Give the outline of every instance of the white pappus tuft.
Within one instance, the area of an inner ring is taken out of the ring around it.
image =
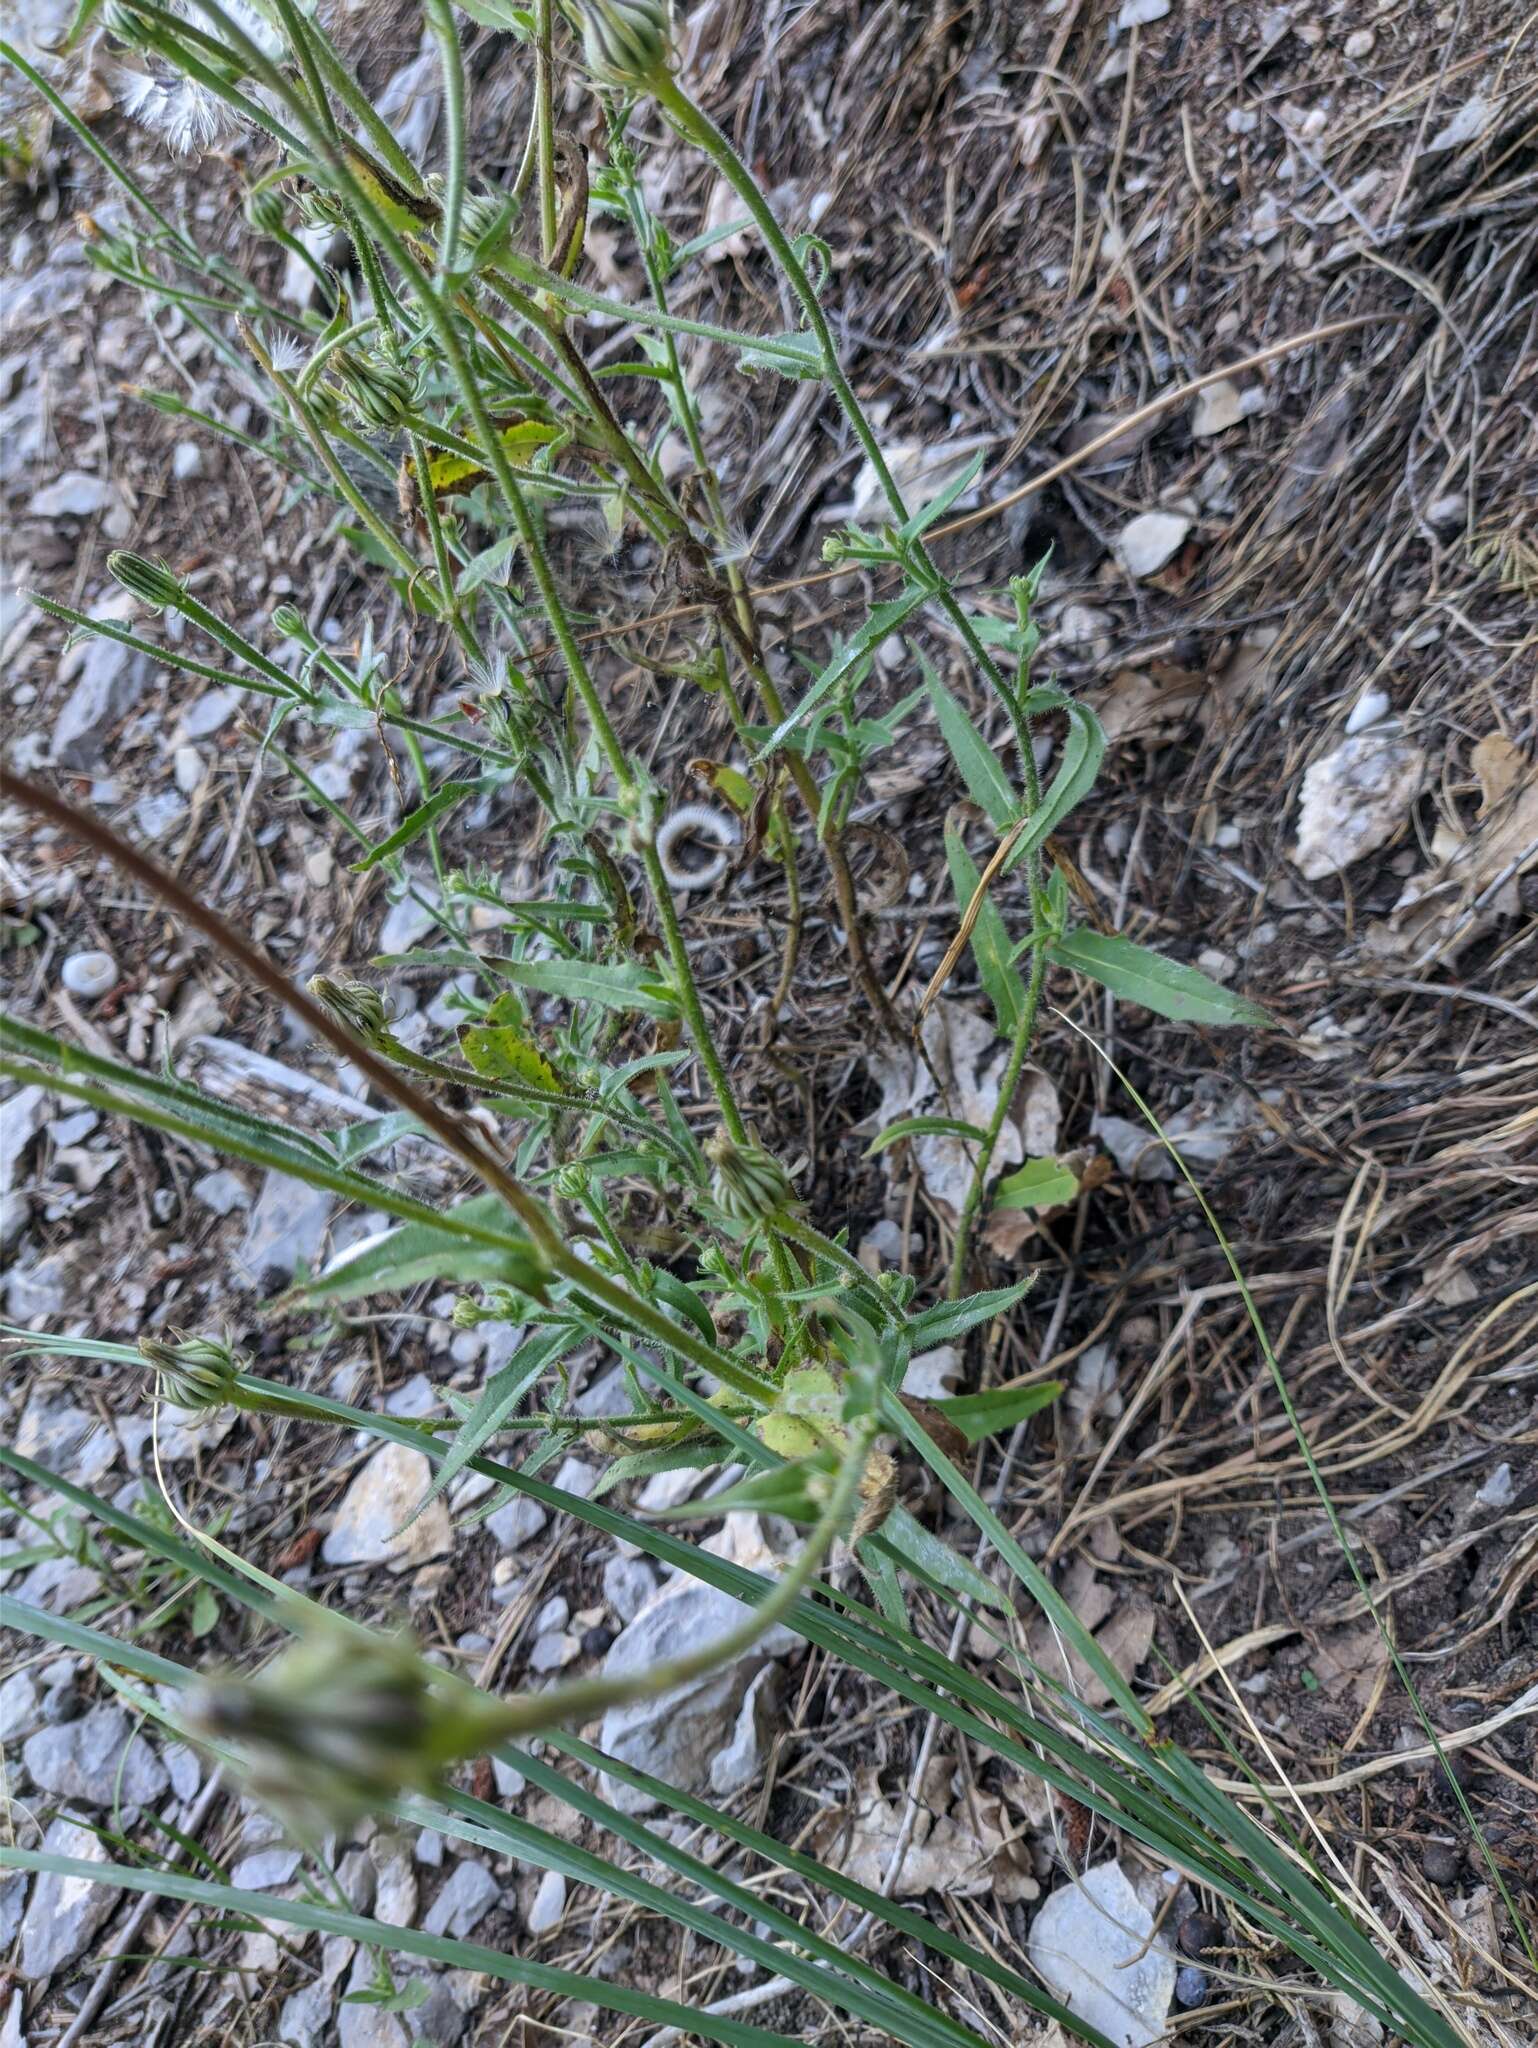
[[[737,820],[728,813],[705,804],[688,803],[673,810],[656,832],[655,849],[667,880],[674,889],[695,890],[709,888],[723,877],[729,865],[729,850],[739,844],[742,835]],[[720,850],[699,866],[683,866],[675,856],[682,843],[690,841],[713,845]]]
[[[119,106],[127,117],[162,137],[175,155],[196,156],[234,137],[240,125],[228,104],[197,82],[178,75],[162,77],[125,68],[118,72],[116,87]]]
[[[222,97],[192,78],[173,70],[164,73],[135,70],[125,64],[118,69],[115,86],[119,106],[126,116],[161,136],[174,154],[195,156],[225,143],[242,131],[243,120]],[[270,59],[279,60],[284,56],[284,42],[271,24],[242,0],[225,0],[226,11],[237,28]],[[173,1],[176,11],[192,21],[200,20],[196,8]],[[265,103],[271,96],[262,88],[247,85],[248,94]],[[128,35],[132,16],[126,14],[117,32]]]

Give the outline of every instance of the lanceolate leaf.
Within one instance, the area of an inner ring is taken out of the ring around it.
[[[931,1405],[963,1432],[970,1445],[1007,1429],[1050,1405],[1062,1393],[1062,1382],[1047,1381],[1021,1386],[1006,1386],[934,1401]]]
[[[1028,827],[1006,861],[1006,872],[1055,832],[1064,818],[1087,796],[1097,777],[1107,744],[1105,733],[1093,711],[1078,701],[1063,699],[1070,720],[1061,761]],[[1057,697],[1058,692],[1031,692],[1031,698]]]
[[[1036,1276],[1033,1272],[1025,1279],[1008,1287],[979,1293],[954,1302],[941,1303],[910,1319],[908,1329],[913,1351],[917,1353],[952,1341],[978,1325],[1008,1312],[1020,1303],[1034,1285]]]
[[[448,1211],[448,1216],[502,1232],[519,1243],[502,1246],[471,1242],[442,1228],[414,1222],[368,1237],[331,1260],[323,1272],[296,1291],[310,1302],[344,1302],[383,1292],[402,1292],[426,1280],[527,1285],[538,1267],[519,1227],[497,1195],[487,1194],[470,1199]]]
[[[899,1504],[882,1524],[879,1535],[915,1573],[959,1595],[1007,1613],[1011,1606],[1006,1594],[965,1557],[928,1530]]]
[[[458,803],[480,790],[478,783],[447,782],[420,806],[411,812],[387,838],[372,848],[362,860],[352,864],[350,872],[363,873],[404,849]]]
[[[1273,1027],[1275,1022],[1261,1006],[1229,990],[1194,967],[1173,962],[1125,938],[1082,929],[1054,942],[1051,958],[1098,981],[1120,999],[1131,1001],[1173,1020],[1223,1026]]]
[[[816,679],[795,709],[774,728],[758,753],[760,761],[776,750],[807,718],[819,704],[858,664],[908,617],[930,595],[922,586],[908,585],[898,597],[874,607],[865,622],[849,642],[840,649]]]
[[[499,959],[492,963],[505,978],[519,986],[565,998],[576,1004],[593,1002],[604,1007],[642,1012],[654,1016],[670,1016],[676,1013],[676,1001],[654,973],[634,962],[595,962],[579,960],[529,960]]]
[[[943,737],[972,798],[1000,832],[1006,831],[1021,813],[1022,804],[998,757],[977,732],[962,705],[946,687],[925,657],[920,656],[927,684]]]
[[[1003,916],[985,893],[978,909],[969,942],[983,985],[992,1004],[1001,1035],[1010,1036],[1014,1031],[1025,1003],[1025,984],[1010,962],[1010,943]],[[959,907],[965,913],[978,891],[982,876],[959,837],[953,832],[945,833],[946,857]]]
[[[1018,1170],[1000,1181],[993,1199],[994,1209],[1017,1209],[1044,1210],[1071,1201],[1078,1192],[1079,1183],[1072,1171],[1047,1158],[1029,1160]]]
[[[456,1478],[465,1465],[498,1431],[509,1414],[546,1369],[578,1343],[584,1333],[564,1326],[542,1332],[521,1345],[509,1361],[489,1378],[472,1411],[450,1443],[446,1455],[412,1520]]]

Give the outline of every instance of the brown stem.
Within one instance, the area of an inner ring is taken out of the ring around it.
[[[502,1162],[400,1072],[341,1026],[220,914],[198,899],[187,887],[94,816],[8,768],[0,767],[0,796],[49,821],[108,860],[175,911],[363,1073],[387,1097],[406,1110],[506,1203],[555,1271],[576,1282],[608,1308],[757,1402],[774,1392],[758,1374],[686,1330],[570,1252],[543,1206],[514,1179]]]

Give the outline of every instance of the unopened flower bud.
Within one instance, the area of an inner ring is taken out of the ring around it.
[[[114,551],[108,555],[107,566],[113,578],[151,610],[159,614],[167,608],[178,608],[185,595],[185,588],[163,561],[150,559],[127,551]]]
[[[308,641],[311,637],[304,618],[295,606],[285,603],[277,606],[272,613],[271,622],[274,630],[285,637]]]
[[[259,233],[272,239],[285,229],[287,209],[280,193],[270,186],[247,192],[243,206],[245,217],[250,226]]]
[[[157,1370],[161,1392],[172,1405],[188,1411],[214,1410],[230,1403],[236,1376],[244,1369],[245,1361],[227,1343],[205,1336],[186,1336],[171,1330],[163,1340],[141,1335],[137,1347],[142,1357]]]
[[[671,27],[667,0],[581,0],[580,9],[585,59],[590,70],[598,77],[620,85],[643,86],[667,71],[671,52]]]
[[[307,186],[302,190],[296,205],[297,216],[302,225],[310,227],[339,227],[345,224],[345,215],[339,198],[334,194]]]
[[[196,1733],[235,1745],[245,1782],[256,1797],[273,1806],[305,1840],[330,1827],[345,1827],[407,1793],[434,1791],[448,1763],[478,1751],[499,1734],[497,1706],[468,1691],[443,1688],[408,1637],[381,1638],[344,1628],[333,1620],[309,1617],[304,1632],[255,1682],[233,1679],[209,1683],[194,1700],[187,1715]]]
[[[404,368],[379,356],[340,348],[331,359],[341,395],[363,424],[383,429],[395,428],[412,409],[416,394],[416,383]]]
[[[364,982],[315,975],[308,984],[311,993],[329,1018],[367,1045],[376,1047],[390,1032],[392,1018],[380,992]]]
[[[518,210],[505,192],[486,192],[468,191],[464,197],[460,231],[462,248],[471,248],[492,237],[482,254],[482,260],[489,260],[505,246],[518,216]]]
[[[794,1203],[794,1193],[784,1167],[759,1145],[738,1145],[723,1128],[719,1128],[702,1149],[714,1168],[710,1190],[717,1207],[730,1219],[746,1225],[764,1220]]]
[[[587,1194],[590,1183],[590,1176],[587,1168],[579,1164],[567,1164],[560,1168],[555,1177],[555,1192],[561,1198],[568,1201],[579,1201]]]

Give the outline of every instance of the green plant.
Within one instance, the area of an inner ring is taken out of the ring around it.
[[[1001,1387],[919,1409],[899,1391],[911,1357],[1010,1312],[1029,1284],[967,1295],[973,1230],[986,1202],[1061,1199],[1050,1161],[992,1187],[993,1157],[1056,964],[1174,1017],[1263,1025],[1254,1005],[1121,939],[1078,930],[1050,836],[1093,787],[1105,741],[1090,710],[1033,678],[1035,578],[1016,579],[1003,623],[962,604],[925,540],[971,478],[909,509],[841,363],[819,298],[827,248],[783,233],[755,179],[673,75],[661,0],[588,0],[580,19],[608,139],[607,162],[585,181],[552,122],[553,6],[468,10],[524,40],[534,68],[524,220],[511,194],[472,188],[458,35],[445,0],[429,0],[449,111],[441,177],[406,159],[315,16],[279,0],[253,25],[207,0],[187,12],[126,0],[108,12],[111,33],[179,74],[193,106],[266,137],[277,155],[250,188],[249,222],[285,250],[300,220],[331,222],[348,237],[364,294],[322,272],[323,309],[298,318],[155,211],[128,171],[73,123],[138,206],[133,225],[92,243],[92,260],[116,279],[179,309],[264,390],[267,440],[199,420],[335,506],[342,531],[410,607],[444,625],[478,694],[466,718],[417,717],[365,635],[345,660],[282,605],[270,629],[302,650],[297,673],[205,606],[167,565],[117,554],[111,572],[152,612],[170,611],[239,666],[239,682],[268,703],[265,745],[400,891],[418,840],[434,867],[435,962],[476,975],[456,1044],[427,1053],[404,1044],[376,987],[334,974],[301,991],[194,894],[60,799],[7,774],[4,790],[107,855],[348,1058],[396,1108],[316,1135],[276,1129],[167,1072],[143,1072],[12,1017],[0,1022],[0,1073],[301,1179],[397,1222],[297,1286],[291,1305],[328,1313],[430,1281],[460,1290],[458,1317],[526,1325],[522,1346],[446,1432],[286,1389],[210,1338],[68,1348],[157,1379],[164,1399],[354,1428],[421,1450],[437,1468],[429,1499],[467,1469],[734,1595],[747,1618],[696,1658],[499,1700],[432,1670],[412,1648],[283,1593],[205,1529],[191,1542],[154,1507],[122,1508],[2,1447],[0,1462],[86,1519],[104,1555],[127,1544],[183,1587],[248,1614],[270,1663],[181,1699],[198,1675],[133,1640],[8,1603],[10,1624],[88,1654],[136,1707],[203,1741],[313,1834],[312,1815],[381,1811],[600,1886],[782,1975],[830,2008],[915,2048],[976,2048],[981,2037],[833,1939],[632,1820],[592,1787],[597,1768],[963,1968],[1086,2039],[1098,2038],[1009,1965],[712,1806],[603,1756],[565,1729],[600,1706],[664,1691],[781,1621],[865,1678],[1117,1826],[1223,1898],[1258,1943],[1277,1943],[1421,2048],[1458,2042],[1458,2018],[1380,1953],[1381,1930],[1279,1813],[1262,1825],[1156,1733],[1128,1683],[956,1462],[963,1447],[1024,1422],[1054,1389]],[[749,1123],[699,990],[659,842],[663,794],[619,736],[553,557],[546,512],[564,498],[653,537],[706,624],[681,673],[723,699],[744,760],[717,784],[775,847],[792,888],[804,829],[826,862],[873,1033],[901,1028],[866,952],[845,842],[854,789],[920,694],[876,718],[858,700],[876,647],[931,614],[1008,717],[1019,769],[1011,775],[930,667],[924,685],[967,789],[998,837],[984,871],[955,837],[946,851],[970,943],[1010,1052],[995,1117],[982,1129],[943,1300],[920,1303],[911,1280],[872,1277],[816,1217]],[[897,580],[788,706],[772,678],[678,337],[730,348],[747,372],[826,381],[888,500],[883,529],[833,535],[828,558]],[[794,332],[752,336],[673,314],[667,288],[688,257],[647,213],[629,132],[643,96],[732,186],[801,311]],[[0,1863],[60,1870],[462,1965],[731,2043],[781,2040],[726,2016],[318,1904],[255,1901],[210,1878],[3,1849]],[[1000,1634],[1015,1600],[896,1503],[900,1458],[926,1466],[1110,1698],[1100,1712],[1014,1654],[1018,1693],[983,1679],[912,1626],[913,1587]],[[809,1529],[795,1564],[775,1582],[606,1503],[625,1478],[730,1460],[746,1475],[712,1505],[767,1508]],[[281,741],[293,718],[395,734],[414,782],[398,826],[377,843],[308,779]],[[442,839],[459,805],[504,784],[539,806],[553,859],[550,897],[519,901],[489,869],[449,867]],[[675,1884],[643,1879],[454,1787],[450,1767],[492,1748],[572,1810],[664,1864]],[[652,303],[613,305],[582,285],[576,264],[587,207],[623,217],[642,251]],[[634,1405],[595,1424],[554,1398],[518,1415],[579,1343],[596,1341],[625,1365]],[[701,473],[688,503],[608,398],[616,373],[658,385]],[[371,1161],[407,1133],[426,1137],[477,1177],[485,1191],[439,1208]],[[538,1476],[552,1454],[596,1427],[613,1453],[602,1497],[583,1501]],[[568,329],[568,315],[597,309],[635,323],[642,356],[595,373]],[[228,666],[50,601],[45,610],[194,677],[229,678]],[[1030,929],[1013,940],[987,886],[1014,865],[1026,875]],[[510,1159],[455,1104],[469,1090],[509,1134]],[[1043,789],[1033,739],[1048,719],[1061,733],[1059,767]],[[865,1575],[861,1597],[823,1571],[841,1541]],[[532,656],[547,635],[562,661],[565,699],[542,681]],[[684,1110],[696,1081],[719,1128],[702,1144]],[[495,956],[472,944],[474,909],[502,916]],[[491,1455],[510,1432],[535,1439],[520,1466]],[[466,764],[435,784],[429,744]],[[533,1004],[554,998],[562,1021],[539,1029]]]

